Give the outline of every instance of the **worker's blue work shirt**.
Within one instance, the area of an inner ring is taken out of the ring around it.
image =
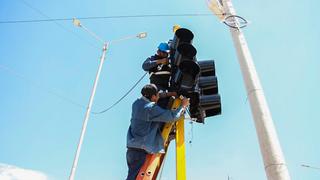
[[[141,97],[134,102],[132,106],[132,112],[131,123],[127,135],[127,147],[132,148],[136,148],[143,149],[147,152],[151,154],[158,153],[164,153],[164,141],[161,135],[160,129],[164,122],[172,122],[178,120],[183,113],[183,108],[181,107],[175,110],[171,110],[163,109],[157,105],[153,102],[150,102],[146,97]]]

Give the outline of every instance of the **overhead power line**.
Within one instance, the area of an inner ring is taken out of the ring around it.
[[[308,165],[303,164],[300,166],[304,167],[314,169],[320,170],[320,167],[316,167]]]
[[[92,47],[96,49],[97,48],[101,48],[97,46],[97,45],[90,42],[84,39],[80,36],[66,27],[61,24],[57,21],[50,21],[52,22],[65,31],[72,34],[73,35],[79,39],[85,42]],[[18,0],[26,6],[28,7],[40,15],[48,19],[53,19],[50,17],[39,9],[35,7],[31,4],[24,0]],[[1,23],[3,21],[0,21],[0,25]],[[5,22],[9,22],[11,21],[7,21]],[[18,20],[17,23],[19,23]]]
[[[200,13],[187,13],[185,14],[154,14],[130,15],[124,15],[106,16],[86,17],[77,17],[77,19],[82,20],[90,20],[109,19],[115,19],[134,18],[144,18],[163,17],[195,17],[212,16],[212,14]],[[56,21],[54,22],[61,21],[71,21],[74,19],[72,18],[49,18],[45,14],[45,16],[49,19],[41,19],[21,20],[12,20],[0,21],[0,24],[8,24],[27,23],[34,23],[45,22],[49,22]],[[42,12],[41,14],[44,15],[44,14]]]
[[[58,94],[58,90],[56,89],[49,88],[43,85],[43,84],[33,80],[31,80],[24,75],[10,68],[9,67],[2,64],[0,64],[0,70],[3,70],[10,73],[10,74],[23,80],[29,85],[34,87],[37,89],[52,95],[61,99],[67,102],[83,109],[87,109],[85,108],[87,107],[77,102],[70,98],[59,93]]]

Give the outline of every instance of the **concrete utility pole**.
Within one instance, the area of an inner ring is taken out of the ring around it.
[[[290,180],[290,177],[281,148],[277,135],[267,103],[264,94],[259,78],[254,65],[250,51],[248,47],[244,36],[240,28],[234,28],[230,27],[230,31],[233,39],[236,50],[246,89],[257,133],[261,151],[263,158],[265,170],[268,180]],[[220,2],[222,1],[210,0],[208,4],[210,8],[217,16],[222,14],[226,17],[231,16],[231,20],[233,19],[234,23],[239,25],[238,20],[231,15],[236,15],[235,10],[233,7],[231,0],[223,0],[221,9],[220,7],[220,12],[213,8],[212,7],[216,4],[221,5]]]

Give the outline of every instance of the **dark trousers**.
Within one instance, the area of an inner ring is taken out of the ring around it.
[[[141,149],[132,148],[128,148],[127,151],[126,156],[128,168],[128,175],[126,179],[127,180],[135,180],[140,170],[144,163],[146,158],[147,152]]]

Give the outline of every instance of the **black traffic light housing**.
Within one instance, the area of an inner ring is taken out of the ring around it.
[[[171,81],[171,86],[175,91],[186,92],[193,90],[196,84],[198,76],[200,72],[200,67],[197,63],[195,58],[197,52],[195,48],[190,44],[185,43],[181,43],[177,48],[175,52],[174,58],[173,65],[172,64],[174,70]]]
[[[183,43],[187,43],[192,44],[192,41],[194,37],[193,33],[189,30],[185,28],[179,28],[175,33],[174,37],[171,44],[170,43],[170,48],[174,50],[176,50],[179,45]]]
[[[213,60],[197,61],[196,55],[197,51],[195,47],[191,44],[194,36],[190,30],[183,28],[179,28],[175,33],[174,39],[170,42],[170,46],[171,50],[170,55],[172,73],[170,84],[170,90],[178,92],[178,94],[183,95],[190,98],[190,105],[189,110],[191,118],[194,118],[196,122],[204,123],[204,118],[221,114],[221,101],[220,96],[218,93],[218,83],[217,78],[215,72],[215,65]]]

